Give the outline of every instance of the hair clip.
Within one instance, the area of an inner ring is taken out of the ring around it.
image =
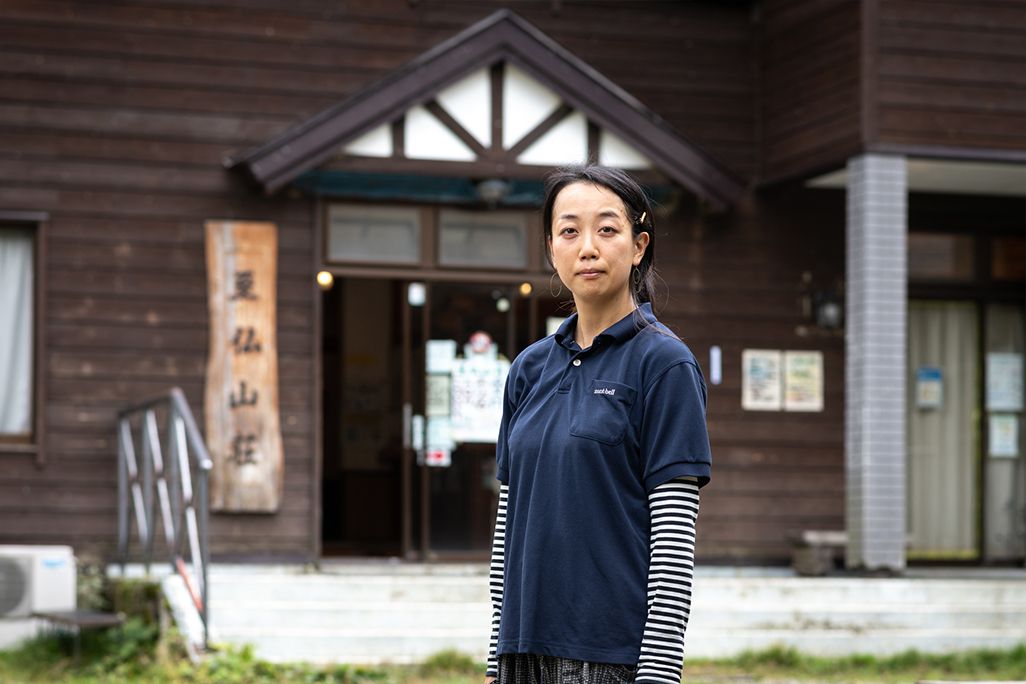
[[[647,215],[647,211],[642,213],[641,217],[637,220],[639,224],[644,224],[645,219]]]

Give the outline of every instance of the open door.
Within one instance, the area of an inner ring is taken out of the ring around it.
[[[546,334],[569,310],[546,293],[542,296],[521,282],[497,283],[351,278],[339,278],[324,296],[323,351],[324,392],[322,490],[322,547],[325,556],[393,556],[409,559],[486,560],[489,554],[498,493],[495,477],[495,443],[501,411],[502,390],[509,365],[520,350]]]

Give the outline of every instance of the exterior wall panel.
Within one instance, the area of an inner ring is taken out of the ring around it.
[[[860,146],[860,62],[862,33],[859,0],[830,0],[815,2],[791,2],[772,0],[763,5],[760,57],[760,180],[769,182],[839,166]]]
[[[703,492],[697,548],[701,557],[738,562],[781,562],[790,556],[790,535],[805,529],[844,530],[844,344],[841,332],[826,332],[811,325],[802,312],[803,276],[807,271],[815,288],[832,287],[844,274],[844,197],[842,192],[782,187],[770,196],[749,197],[727,220],[703,219],[683,212],[675,221],[664,222],[657,241],[657,264],[668,294],[659,314],[689,345],[698,358],[708,381],[707,419],[714,458],[712,482]],[[741,355],[745,348],[821,350],[824,357],[824,410],[820,412],[746,411],[741,408]],[[722,352],[722,384],[709,382],[709,347],[719,345]]]
[[[876,43],[877,60],[873,83],[878,103],[877,135],[868,142],[896,145],[959,147],[982,150],[1026,152],[1026,29],[1026,13],[1021,2],[964,3],[936,1],[879,0]]]

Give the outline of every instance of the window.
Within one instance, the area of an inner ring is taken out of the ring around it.
[[[486,272],[497,275],[501,271],[543,271],[548,278],[537,212],[519,210],[402,205],[350,204],[340,202],[328,204],[325,211],[325,262],[339,266],[340,271],[350,268],[364,274],[370,269],[393,273],[407,271],[409,266],[436,271],[442,278],[453,277],[460,271]]]
[[[384,264],[418,264],[421,260],[421,224],[419,209],[334,204],[329,207],[327,257],[329,261]]]
[[[525,268],[527,259],[527,234],[526,215],[522,212],[506,212],[496,211],[480,212],[451,210],[445,209],[440,214],[439,264],[446,266],[480,266],[506,268]]]
[[[936,233],[910,233],[908,237],[908,275],[911,280],[941,281],[971,281],[974,276],[974,245],[972,236]]]
[[[36,264],[34,239],[36,231],[21,226],[0,224],[0,442],[32,442],[34,435],[34,404],[35,296]]]
[[[993,239],[991,250],[991,277],[995,280],[1016,282],[1026,279],[1026,238],[1011,236],[1009,237],[997,237]]]

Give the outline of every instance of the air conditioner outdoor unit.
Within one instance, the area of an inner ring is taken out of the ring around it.
[[[0,546],[0,618],[27,618],[34,612],[75,610],[76,605],[76,568],[72,549],[67,546]]]

